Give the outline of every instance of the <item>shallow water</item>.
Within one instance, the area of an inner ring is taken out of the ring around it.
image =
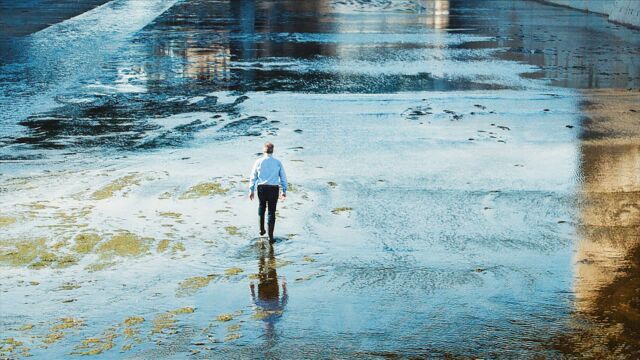
[[[18,55],[3,58],[1,77],[0,184],[0,247],[3,356],[57,358],[86,354],[109,358],[194,358],[463,357],[603,356],[633,357],[639,349],[633,318],[639,313],[632,290],[636,285],[639,171],[637,90],[603,94],[589,89],[640,87],[638,32],[607,23],[605,18],[532,2],[414,1],[325,1],[299,2],[116,0],[35,33],[11,38]],[[263,142],[272,140],[293,184],[288,199],[278,205],[277,242],[272,249],[256,236],[256,204],[246,200],[248,171]],[[608,119],[602,108],[619,110],[621,122]]]

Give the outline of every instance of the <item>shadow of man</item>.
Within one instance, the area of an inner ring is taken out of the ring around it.
[[[252,299],[255,311],[254,317],[263,321],[265,325],[265,338],[272,346],[275,339],[275,323],[281,318],[288,299],[286,279],[282,277],[281,290],[276,268],[277,266],[273,246],[270,244],[266,245],[262,244],[260,249],[259,256],[259,268],[257,289],[257,293],[253,281],[250,285]]]

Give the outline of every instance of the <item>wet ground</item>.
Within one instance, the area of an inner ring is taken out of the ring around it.
[[[547,357],[634,358],[640,356],[640,283],[637,272],[640,265],[640,33],[608,22],[604,17],[527,1],[282,1],[115,0],[87,11],[62,2],[50,9],[53,24],[39,31],[37,25],[3,27],[0,81],[0,214],[1,356],[55,358],[92,355],[104,358],[323,358],[451,357],[518,358]],[[279,206],[276,244],[271,248],[256,236],[256,204],[246,200],[248,172],[263,142],[272,140],[292,182],[289,198]],[[62,21],[61,8],[79,15]],[[2,9],[18,10],[2,1]]]

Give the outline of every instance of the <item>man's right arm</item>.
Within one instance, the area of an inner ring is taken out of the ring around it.
[[[257,160],[254,164],[254,165],[251,172],[250,181],[250,193],[253,193],[255,190],[256,183],[258,178],[258,170],[259,160]]]

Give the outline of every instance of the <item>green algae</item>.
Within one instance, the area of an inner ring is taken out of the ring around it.
[[[239,274],[243,272],[244,270],[240,268],[236,267],[232,267],[226,270],[225,271],[225,275],[230,276],[234,276]]]
[[[177,219],[181,217],[182,215],[181,213],[173,212],[159,212],[159,214],[161,217],[165,217]]]
[[[310,256],[306,255],[303,257],[303,261],[308,262],[316,262],[316,259]]]
[[[50,331],[55,332],[67,329],[78,328],[84,325],[84,321],[83,320],[71,317],[65,317],[60,319],[59,323],[51,327]]]
[[[95,246],[101,239],[99,235],[95,233],[82,233],[77,235],[75,239],[75,245],[73,248],[73,250],[80,254],[88,254],[93,250]]]
[[[98,337],[94,337],[83,339],[80,344],[75,347],[76,350],[84,350],[75,352],[72,354],[85,355],[98,355],[113,348],[115,344],[114,341],[118,336],[114,329],[108,329],[102,336]]]
[[[46,254],[47,247],[45,238],[36,238],[38,239],[33,239],[14,242],[6,241],[0,242],[0,248],[8,247],[10,249],[2,249],[0,253],[0,264],[3,264],[13,266],[22,266],[27,265]]]
[[[10,225],[16,222],[17,221],[15,217],[12,217],[0,216],[0,227],[5,227]]]
[[[192,307],[185,307],[165,312],[157,315],[152,322],[153,324],[151,334],[160,333],[164,333],[166,330],[171,331],[175,330],[176,324],[177,322],[176,315],[192,313],[196,310]]]
[[[349,207],[337,207],[339,208],[335,208],[331,211],[332,213],[337,215],[345,212],[349,212],[353,210],[353,208]]]
[[[119,178],[113,181],[100,189],[96,191],[92,194],[92,198],[96,200],[102,200],[107,199],[112,197],[116,192],[121,191],[131,186],[141,184],[137,174],[131,174],[126,176]]]
[[[25,346],[23,342],[15,339],[15,338],[10,337],[0,340],[0,357],[4,359],[10,359],[14,358],[14,354],[15,354],[19,351],[23,357],[27,357],[31,356],[29,348]]]
[[[242,235],[241,234],[236,226],[227,226],[224,228],[227,233],[228,234],[234,236]]]
[[[174,195],[170,192],[164,192],[158,196],[158,199],[163,200],[169,199]]]
[[[100,271],[113,266],[115,265],[115,262],[109,261],[105,261],[107,262],[100,262],[88,265],[85,269],[90,272]]]
[[[252,316],[253,319],[258,320],[262,320],[272,315],[280,315],[284,312],[281,310],[270,310],[258,309]]]
[[[178,242],[174,244],[172,248],[172,252],[175,253],[179,251],[183,252],[187,250],[182,242]]]
[[[144,317],[138,316],[131,316],[124,320],[124,322],[123,322],[125,326],[131,326],[139,324],[145,321]]]
[[[189,296],[194,294],[201,289],[207,286],[216,276],[212,274],[205,276],[197,276],[185,279],[178,284],[178,288],[176,291],[176,296],[180,297]]]
[[[73,290],[77,289],[81,287],[78,283],[74,282],[66,282],[58,289],[63,290],[67,290],[65,291]]]
[[[234,318],[233,314],[228,313],[226,314],[222,314],[217,316],[216,319],[217,321],[222,322],[227,322],[233,320]]]
[[[160,241],[157,246],[156,251],[159,253],[165,252],[168,248],[170,244],[170,240],[166,239],[164,239]]]
[[[187,190],[187,191],[180,195],[179,199],[183,200],[186,199],[194,199],[216,195],[221,195],[226,194],[229,190],[228,188],[224,188],[220,183],[216,182],[205,182],[193,186]]]
[[[126,231],[115,234],[109,241],[104,242],[97,248],[97,252],[104,258],[108,258],[112,256],[131,257],[139,256],[149,251],[149,238],[142,238],[137,235],[127,231]]]
[[[35,327],[34,326],[33,324],[25,324],[18,328],[19,331],[25,331],[30,330]]]
[[[227,334],[224,339],[225,342],[229,342],[234,341],[242,337],[243,336],[239,333],[229,333],[231,334]]]

